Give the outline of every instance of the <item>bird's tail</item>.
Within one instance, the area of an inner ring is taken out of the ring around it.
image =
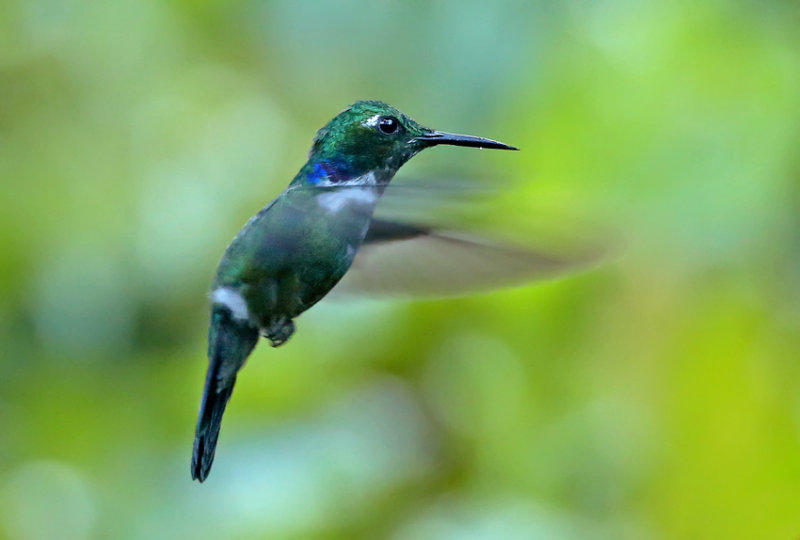
[[[246,322],[234,319],[228,309],[223,306],[214,306],[212,314],[209,335],[209,364],[195,435],[191,467],[192,478],[203,482],[208,476],[213,460],[223,414],[227,403],[232,393],[237,373],[257,343],[259,335],[258,330]]]

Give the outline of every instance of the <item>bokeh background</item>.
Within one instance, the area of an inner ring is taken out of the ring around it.
[[[798,538],[800,534],[800,32],[797,2],[492,1],[163,1],[5,0],[0,6],[0,535],[10,539],[150,538],[369,538],[458,540],[536,538]],[[189,480],[190,449],[206,364],[207,289],[220,253],[245,220],[284,188],[302,164],[314,132],[345,106],[363,97],[388,101],[430,127],[497,138],[523,148],[517,153],[441,148],[414,158],[408,174],[490,179],[503,189],[483,218],[497,228],[536,216],[577,229],[590,222],[614,231],[626,248],[603,266],[565,279],[468,298],[434,301],[324,301],[299,319],[296,337],[279,350],[261,344],[242,373],[225,419],[215,468],[203,486]]]

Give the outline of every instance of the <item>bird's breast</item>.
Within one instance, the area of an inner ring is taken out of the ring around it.
[[[324,211],[331,214],[338,214],[345,210],[352,211],[370,210],[377,202],[379,195],[375,187],[345,187],[322,192],[315,196],[318,206]]]

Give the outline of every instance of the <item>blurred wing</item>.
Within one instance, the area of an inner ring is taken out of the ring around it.
[[[438,178],[434,179],[414,178],[403,178],[395,181],[386,188],[377,206],[376,217],[390,221],[405,223],[423,223],[443,228],[449,228],[460,223],[470,223],[491,208],[497,196],[503,193],[499,185],[491,186],[484,183],[469,179]]]
[[[550,278],[591,265],[600,259],[600,253],[588,251],[570,254],[513,246],[477,237],[439,230],[424,226],[378,219],[374,219],[350,270],[333,291],[343,293],[382,296],[455,296],[502,287],[520,285],[533,280]]]

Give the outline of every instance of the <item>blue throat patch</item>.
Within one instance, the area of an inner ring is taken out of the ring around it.
[[[328,173],[321,163],[315,163],[311,172],[307,174],[307,180],[310,184],[315,185],[319,184],[320,182],[328,177]]]
[[[347,166],[343,163],[338,163],[328,162],[322,163],[318,162],[313,164],[312,170],[306,176],[307,181],[312,185],[317,185],[322,181],[327,180],[332,183],[338,183],[354,177],[355,175],[350,173]]]

